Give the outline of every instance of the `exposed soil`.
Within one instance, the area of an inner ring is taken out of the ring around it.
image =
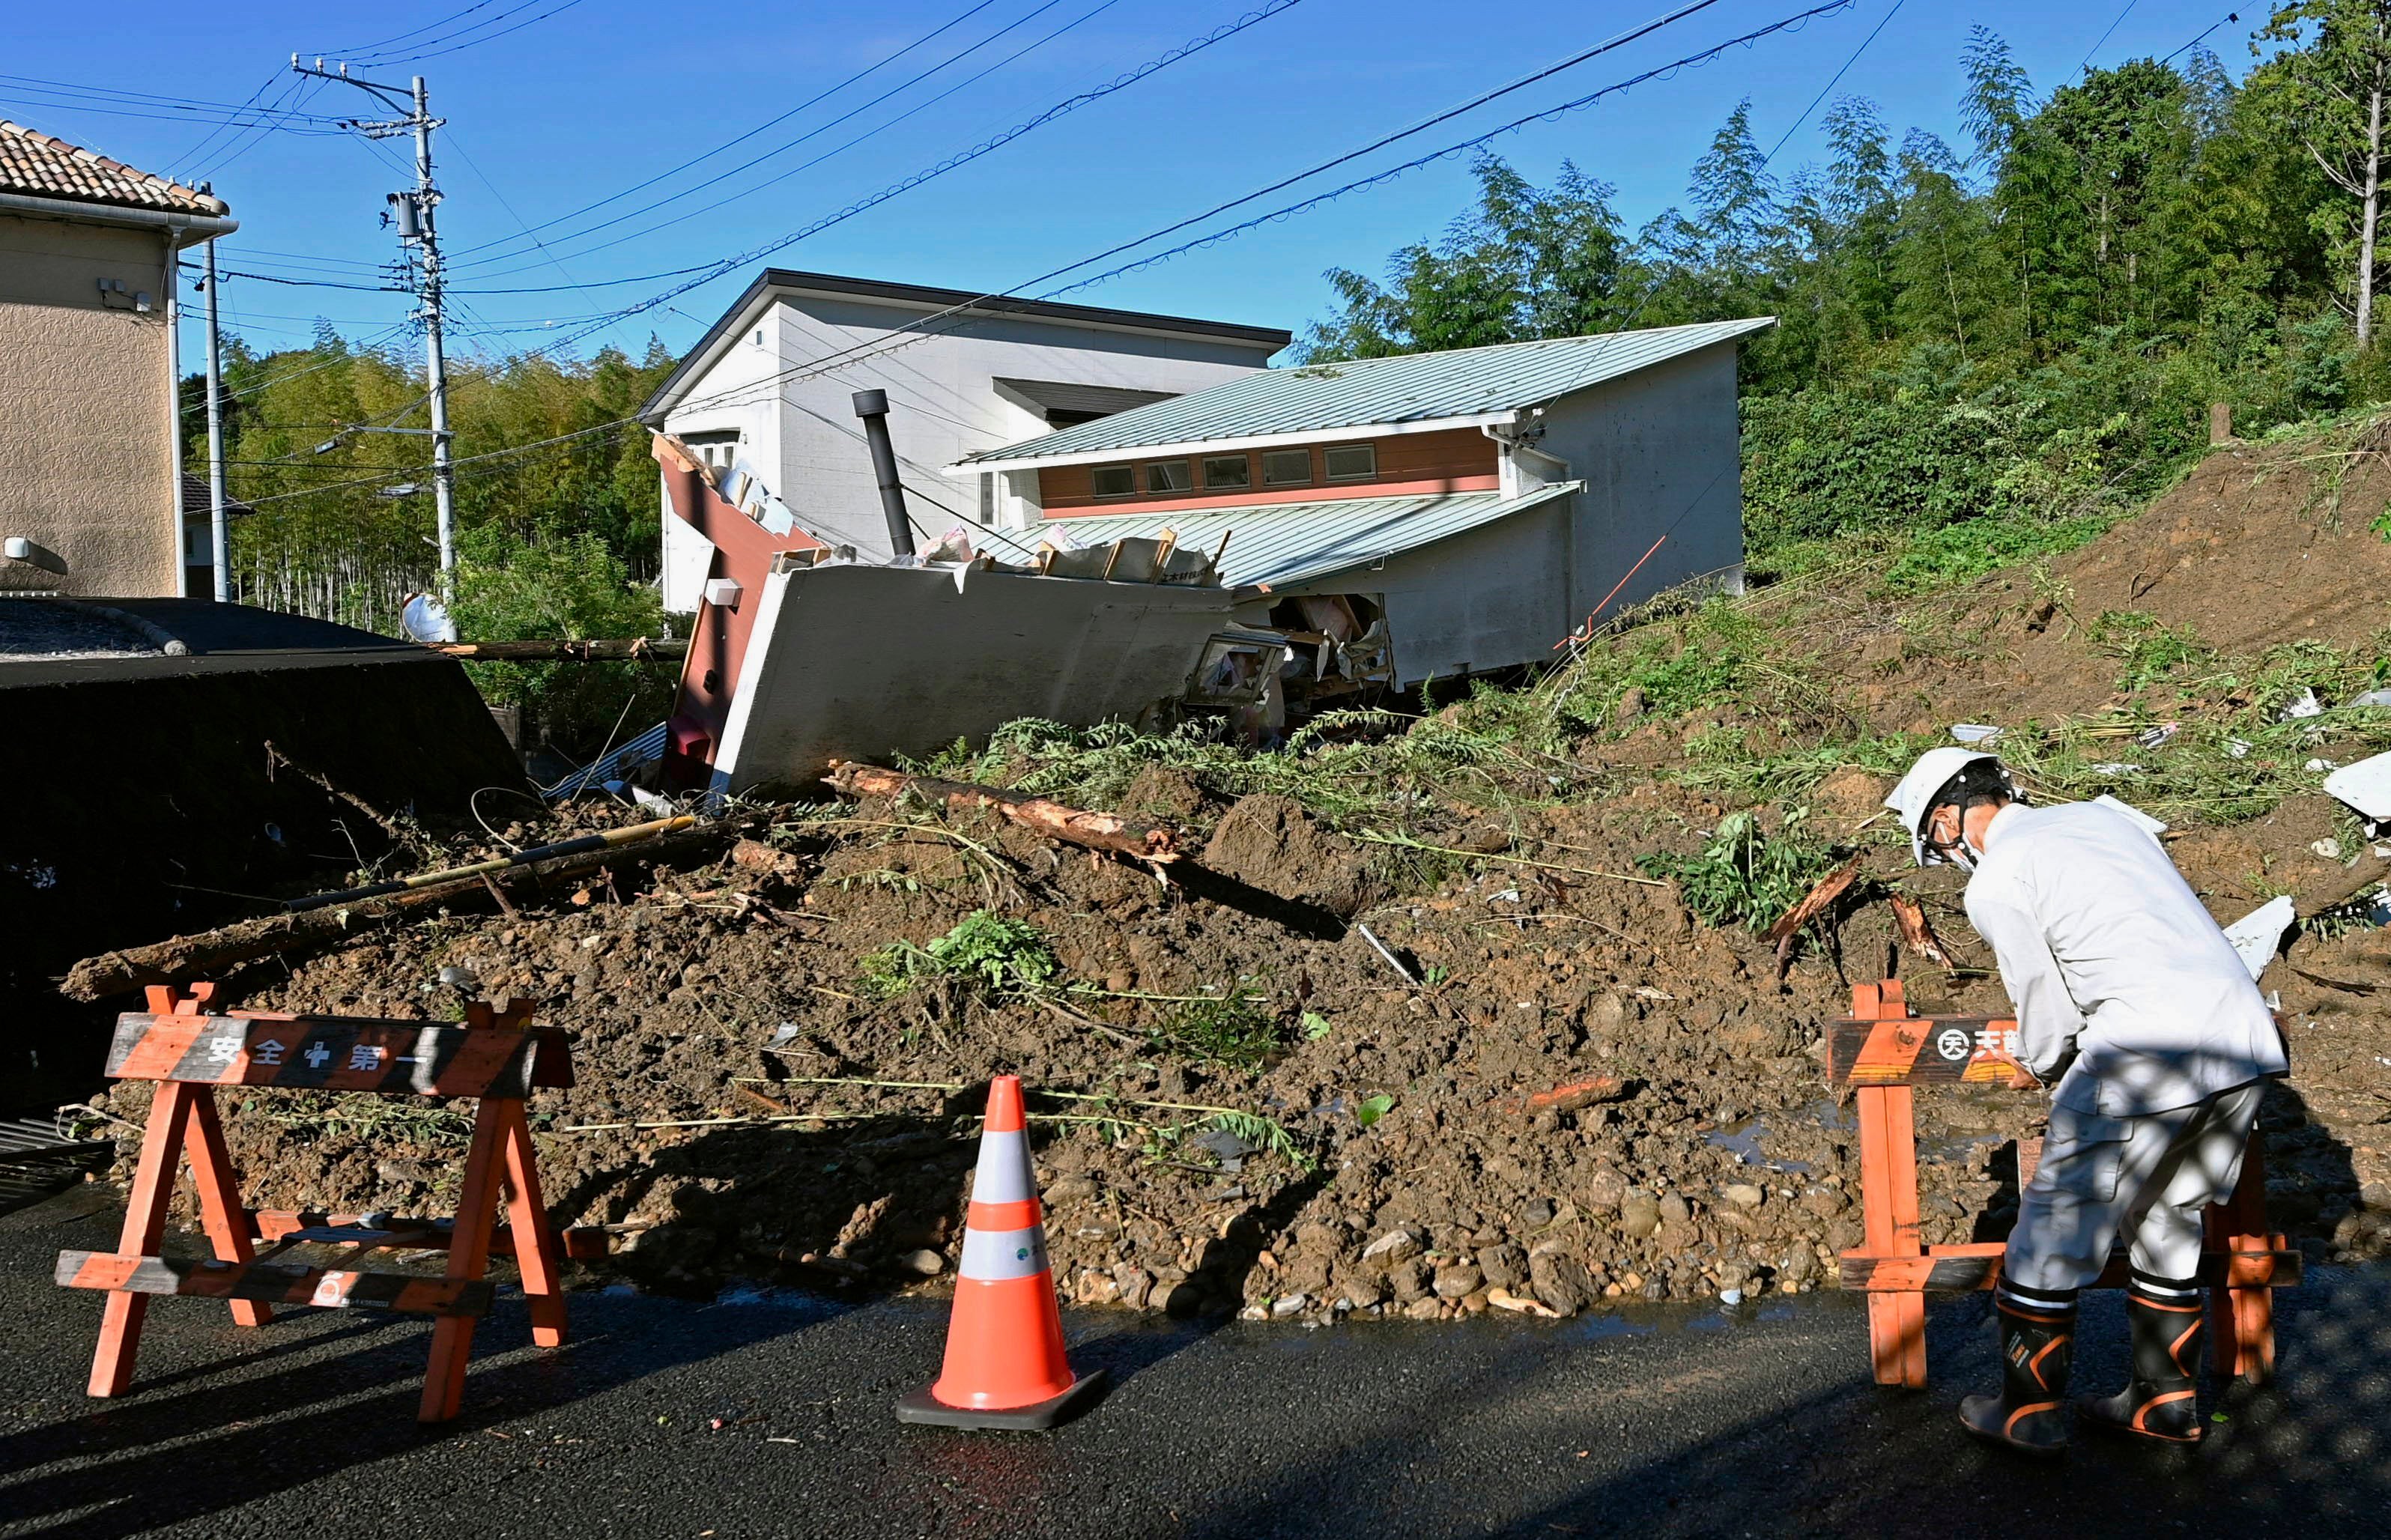
[[[1232,881],[1163,885],[1140,868],[1056,848],[989,817],[909,827],[918,814],[868,804],[844,824],[797,821],[701,870],[628,874],[568,893],[515,896],[521,914],[460,915],[378,932],[346,951],[237,982],[250,1006],[403,1016],[454,1014],[438,970],[463,964],[491,996],[526,995],[575,1034],[576,1088],[535,1098],[549,1200],[561,1222],[614,1226],[614,1268],[656,1287],[703,1288],[731,1274],[884,1288],[950,1273],[958,1249],[979,1086],[1009,1070],[1043,1094],[1032,1106],[1056,1275],[1077,1300],[1183,1311],[1445,1316],[1527,1300],[1564,1314],[1627,1296],[1659,1300],[1831,1286],[1834,1253],[1860,1238],[1852,1115],[1821,1081],[1820,1025],[1846,1008],[1849,985],[1901,971],[1924,1007],[1986,1014],[2005,1008],[1996,982],[1898,960],[1883,904],[1857,905],[1778,982],[1772,950],[1751,935],[1698,925],[1669,886],[1636,880],[1638,854],[1692,848],[1726,808],[1620,770],[1597,799],[1500,818],[1450,800],[1411,826],[1470,857],[1394,861],[1273,796],[1225,801],[1181,772],[1153,770],[1119,803],[1208,835],[1204,866]],[[2391,550],[2364,527],[2384,493],[2371,465],[2350,477],[2334,531],[2290,467],[2222,453],[2146,515],[2055,565],[2080,615],[2134,606],[2240,649],[2311,635],[2351,645],[2385,619]],[[2280,990],[2296,1072],[2264,1112],[2274,1220],[2320,1258],[2391,1249],[2389,931],[2298,941],[2261,983]],[[442,1212],[454,1193],[464,1121],[457,1114],[263,1094],[230,1109],[232,1145],[257,1204]],[[2117,666],[2070,626],[2033,621],[2034,579],[2012,572],[1964,600],[1971,623],[2008,639],[1965,670],[1879,643],[1885,605],[1852,601],[1850,710],[1951,722],[1991,710],[2085,710],[2112,693]],[[2013,1138],[2038,1131],[2039,1098],[1996,1089],[1919,1094],[1924,1239],[1996,1239],[2015,1211]],[[1030,923],[1049,938],[1068,993],[992,1000],[946,981],[880,1002],[863,985],[865,957],[895,938],[923,944],[982,907]],[[2222,920],[2337,866],[2310,849],[2340,815],[2319,795],[2242,825],[2191,828],[2172,851]],[[1280,1046],[1257,1070],[1206,1060],[1189,997],[1254,994]],[[1885,783],[1846,770],[1816,789],[1813,816],[1840,832],[1872,815]],[[1986,963],[1945,871],[1909,879],[1963,964]],[[1584,752],[1619,769],[1666,752],[1678,729],[1653,726]],[[1273,1120],[1294,1156],[1213,1117],[1222,1106]],[[108,1109],[137,1121],[144,1089],[125,1086]],[[1343,921],[1359,921],[1396,953],[1410,980]],[[1487,860],[1513,851],[1571,872]],[[1530,1096],[1583,1085],[1557,1106]]]

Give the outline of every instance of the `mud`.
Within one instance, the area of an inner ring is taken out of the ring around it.
[[[1898,973],[1926,1009],[2002,1011],[1997,982],[1920,970],[1898,956],[1883,905],[1850,908],[1783,979],[1759,939],[1698,925],[1667,886],[1635,880],[1641,853],[1693,848],[1726,808],[1629,770],[1676,740],[1656,725],[1583,748],[1607,790],[1574,805],[1489,815],[1448,800],[1409,820],[1423,839],[1476,855],[1402,859],[1333,832],[1286,797],[1224,798],[1181,770],[1147,770],[1118,798],[1121,810],[1174,819],[1201,838],[1207,879],[1170,883],[982,817],[910,828],[911,812],[870,804],[834,822],[799,813],[704,869],[632,874],[491,912],[381,931],[346,951],[234,981],[249,1006],[406,1016],[456,1014],[439,970],[465,965],[491,996],[525,995],[575,1033],[579,1085],[534,1100],[549,1202],[560,1222],[613,1227],[612,1273],[699,1292],[733,1275],[847,1288],[940,1287],[957,1256],[979,1086],[1000,1071],[1029,1083],[1056,1275],[1076,1301],[1193,1313],[1446,1317],[1525,1302],[1563,1314],[1620,1301],[1831,1288],[1834,1254],[1860,1239],[1853,1117],[1820,1074],[1820,1024],[1845,1009],[1850,984]],[[2080,612],[2125,604],[2198,621],[2213,641],[2263,645],[2267,605],[2301,635],[2356,641],[2391,592],[2391,555],[2346,496],[2334,530],[2294,488],[2223,454],[2148,514],[2058,565]],[[2262,982],[2281,993],[2296,1070],[2263,1115],[2274,1220],[2320,1260],[2391,1249],[2389,932],[2364,927],[2296,944]],[[265,1206],[444,1211],[453,1197],[465,1124],[455,1112],[265,1094],[230,1107],[232,1151]],[[2027,628],[2036,576],[2009,573],[1964,600],[1976,623],[2010,639],[1971,671],[1870,645],[1881,603],[1853,600],[1855,708],[1943,722],[2025,705],[2051,714],[2101,700],[2116,666],[2066,627]],[[1998,1238],[2015,1213],[2014,1139],[2039,1131],[2039,1098],[1998,1089],[1919,1093],[1921,1215],[1927,1242]],[[1061,988],[1040,998],[987,999],[949,982],[874,1000],[863,960],[893,939],[925,943],[980,908],[1028,922],[1050,939]],[[2308,850],[2339,816],[2324,797],[2295,798],[2251,823],[2191,829],[2174,854],[2222,920],[2334,864]],[[1191,1020],[1249,995],[1274,1046],[1251,1068],[1206,1058]],[[1822,826],[1847,833],[1875,813],[1885,782],[1846,769],[1809,798]],[[2229,600],[2259,538],[2312,553],[2302,589]],[[1987,962],[1944,872],[1909,880],[1963,965]],[[1533,1094],[1604,1078],[1618,1083],[1567,1111],[1535,1106]],[[107,1110],[137,1121],[145,1093],[123,1087]],[[1892,875],[1897,853],[1870,848],[1871,870]],[[1510,851],[1572,871],[1485,860]]]

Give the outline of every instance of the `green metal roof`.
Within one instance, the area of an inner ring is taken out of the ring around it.
[[[1733,341],[1774,323],[1774,317],[1760,317],[1262,370],[1206,389],[963,458],[958,465],[1105,454],[1110,451],[1497,415],[1554,399],[1707,347]]]
[[[1261,584],[1283,588],[1370,563],[1557,499],[1583,487],[1580,481],[1544,485],[1511,498],[1493,491],[1281,503],[1048,520],[1014,537],[1028,542],[1066,535],[1075,549],[1088,549],[1127,537],[1157,537],[1165,527],[1176,530],[1178,549],[1209,551],[1229,537],[1221,563],[1220,581],[1230,589]]]

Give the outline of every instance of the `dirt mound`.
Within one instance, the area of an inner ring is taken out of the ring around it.
[[[1269,794],[1245,797],[1222,819],[1203,853],[1203,865],[1285,899],[1316,905],[1341,918],[1351,917],[1383,890],[1364,849],[1325,829],[1293,798]]]
[[[2142,610],[2169,627],[2192,627],[2204,642],[2229,653],[2248,654],[2293,641],[2312,640],[2347,648],[2366,642],[2391,622],[2391,543],[2372,527],[2391,498],[2391,469],[2378,448],[2340,451],[2307,445],[2238,447],[2210,455],[2180,484],[2140,514],[2052,564],[2054,577],[2074,589],[2073,607],[2087,618],[2106,611]]]

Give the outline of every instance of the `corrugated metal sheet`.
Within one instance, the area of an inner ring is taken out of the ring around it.
[[[1544,402],[1765,328],[1774,317],[1753,318],[1264,370],[1207,389],[971,456],[960,463],[1054,457],[1157,446],[1467,417],[1507,411]]]
[[[1179,548],[1208,551],[1230,536],[1221,564],[1221,582],[1230,588],[1261,584],[1283,588],[1372,563],[1566,496],[1583,485],[1575,481],[1546,485],[1507,500],[1499,492],[1471,492],[1187,510],[1170,513],[1057,519],[1023,537],[1066,532],[1074,546],[1085,550],[1123,537],[1155,537],[1167,527],[1177,531]]]

